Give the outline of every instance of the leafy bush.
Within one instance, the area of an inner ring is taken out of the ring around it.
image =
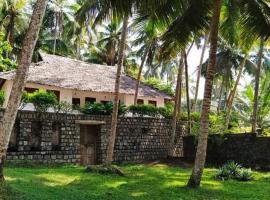
[[[62,101],[53,105],[53,108],[56,113],[60,113],[60,112],[64,113],[68,113],[72,112],[73,108],[72,105],[64,101]]]
[[[57,99],[56,95],[52,92],[48,92],[44,90],[40,89],[42,90],[35,91],[34,93],[29,93],[25,92],[23,95],[23,102],[26,103],[32,103],[34,106],[36,110],[36,111],[41,112],[45,112],[47,111],[49,107],[53,107],[56,103],[57,105]]]
[[[240,169],[236,175],[236,179],[240,181],[249,181],[253,179],[252,174],[252,173],[251,169],[246,169],[242,168],[244,169]]]
[[[133,105],[129,106],[128,110],[134,114],[135,115],[141,116],[146,115],[154,117],[158,116],[160,113],[160,109],[154,106],[149,104],[148,105],[144,105],[145,104],[141,105]]]
[[[5,101],[5,95],[4,91],[0,90],[0,106],[2,107]]]
[[[113,104],[114,103],[110,102],[104,104],[94,102],[96,103],[88,103],[83,106],[80,110],[81,112],[85,114],[98,115],[111,115],[113,110]],[[125,114],[127,109],[126,110],[126,106],[124,104],[120,104],[118,110],[118,114],[121,115]]]
[[[219,168],[216,174],[216,178],[225,181],[223,180],[227,180],[231,178],[231,173],[227,167],[225,166],[223,166]]]
[[[240,165],[233,161],[230,161],[224,165],[220,168],[219,169],[216,174],[216,178],[221,180],[225,180],[234,179],[241,181],[248,181],[252,180],[252,173],[251,169],[242,168]]]
[[[167,103],[166,102],[165,107],[160,107],[158,108],[159,110],[160,115],[164,117],[165,118],[172,118],[174,109],[174,104],[172,103]]]

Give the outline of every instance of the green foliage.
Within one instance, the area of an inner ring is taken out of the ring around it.
[[[10,54],[8,53],[11,53],[12,49],[10,45],[7,41],[4,41],[4,36],[0,31],[0,71],[8,71],[16,68],[17,67],[16,63],[11,60],[11,59],[6,56]]]
[[[258,109],[257,116],[258,120],[257,124],[260,129],[261,129],[263,133],[265,133],[269,132],[270,128],[270,89],[269,91],[270,85],[270,72],[267,72],[266,74],[261,77],[259,94],[260,96],[258,104]],[[241,122],[243,126],[250,126],[251,119],[253,110],[254,96],[254,90],[252,85],[248,85],[246,89],[241,93],[237,96],[235,103],[234,110],[236,114],[237,117]]]
[[[248,181],[252,180],[252,173],[251,169],[242,168],[240,165],[233,161],[230,161],[224,165],[220,168],[219,169],[216,174],[216,178],[221,180],[225,180],[234,179],[241,181]]]
[[[0,106],[2,107],[5,101],[5,95],[4,91],[0,90]]]
[[[174,104],[172,103],[167,103],[166,102],[165,107],[160,107],[159,110],[160,115],[161,115],[165,118],[172,118],[174,109]]]
[[[81,109],[80,107],[80,111],[85,114],[96,115],[111,115],[113,110],[113,104],[114,103],[110,102],[104,104],[102,103],[98,103],[94,102],[96,103],[89,103],[85,104]],[[118,109],[118,113],[119,115],[123,115],[125,114],[127,110],[125,105],[124,104],[120,104]]]
[[[39,90],[32,93],[26,93],[26,91],[23,95],[23,102],[28,103],[32,103],[34,106],[36,110],[36,111],[41,112],[45,112],[47,111],[49,107],[53,107],[56,103],[57,105],[57,98],[54,93],[45,91],[46,90]]]
[[[134,114],[135,115],[141,116],[148,115],[146,116],[156,117],[160,115],[160,109],[152,105],[147,105],[141,104],[143,105],[132,105],[128,107],[128,110]]]
[[[156,78],[150,78],[144,81],[144,83],[145,83],[156,89],[160,90],[164,92],[165,92],[170,95],[174,95],[174,90],[171,88],[173,88],[171,84],[166,84],[162,83],[162,81]]]
[[[269,185],[270,173],[254,172],[254,181],[247,183],[240,182],[233,180],[222,182],[213,178],[216,170],[214,169],[205,168],[202,179],[204,184],[198,189],[192,190],[184,187],[188,181],[192,168],[170,165],[164,165],[152,163],[150,164],[129,164],[120,166],[125,173],[124,177],[112,174],[103,175],[98,173],[85,173],[85,167],[77,165],[63,165],[56,167],[49,166],[42,164],[38,167],[33,168],[17,167],[15,166],[11,167],[8,165],[5,170],[7,181],[2,185],[0,185],[0,199],[9,200],[28,200],[32,199],[41,200],[63,199],[76,200],[87,200],[91,199],[100,200],[127,200],[127,196],[131,199],[146,200],[154,199],[165,200],[206,200],[210,199],[221,200],[243,200],[253,200],[257,199],[264,200],[269,200],[270,183]]]
[[[243,168],[237,171],[239,172],[236,174],[236,179],[240,181],[249,181],[253,179],[252,171],[251,169],[247,169]]]
[[[64,101],[60,102],[55,104],[53,104],[53,108],[56,113],[60,113],[60,112],[64,113],[68,113],[72,112],[73,108],[72,105]]]

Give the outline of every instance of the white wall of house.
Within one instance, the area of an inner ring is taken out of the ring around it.
[[[96,102],[107,101],[113,101],[113,93],[103,92],[98,92],[84,91],[72,89],[66,89],[58,87],[52,86],[44,85],[33,83],[26,83],[25,87],[30,88],[59,91],[60,93],[60,101],[64,101],[69,103],[72,104],[72,98],[80,98],[80,105],[84,105],[85,103],[85,99],[86,97],[91,98],[95,98]],[[138,99],[142,99],[144,102],[144,104],[149,104],[149,101],[156,101],[156,105],[159,107],[163,107],[164,105],[164,98],[160,97],[159,98],[147,97],[138,97]],[[120,97],[120,102],[121,102],[127,106],[132,105],[134,102],[134,95],[124,94],[120,94],[119,99]],[[8,80],[7,79],[2,88],[2,89],[5,93],[6,99],[4,105],[5,108],[7,105],[8,98],[10,94],[12,86],[12,81]]]

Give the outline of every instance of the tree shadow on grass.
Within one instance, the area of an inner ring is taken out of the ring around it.
[[[213,173],[206,172],[204,176],[201,188],[195,189],[184,187],[190,175],[190,170],[183,170],[179,168],[168,168],[165,166],[133,166],[123,167],[128,176],[122,177],[115,175],[103,175],[92,173],[84,173],[81,168],[51,169],[33,170],[20,168],[8,173],[7,185],[15,191],[19,191],[22,198],[17,199],[34,199],[38,200],[61,199],[73,200],[77,199],[104,200],[120,200],[133,199],[150,200],[154,199],[167,200],[177,200],[181,199],[185,200],[223,199],[259,199],[269,199],[266,191],[270,191],[270,187],[267,181],[256,181],[256,187],[254,182],[244,183],[233,181],[224,182],[214,180]],[[257,193],[260,186],[260,194]]]

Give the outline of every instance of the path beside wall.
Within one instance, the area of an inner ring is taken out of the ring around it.
[[[111,120],[110,116],[70,115],[72,114],[40,113],[25,111],[19,111],[10,142],[7,159],[11,161],[18,160],[27,160],[45,163],[80,163],[81,155],[80,124],[76,123],[79,120],[93,120],[105,123],[100,126],[100,130],[97,141],[97,160],[100,164],[105,158],[107,134],[110,129],[110,124]],[[123,162],[125,161],[132,162],[163,159],[167,157],[167,153],[171,127],[170,120],[166,119],[131,117],[120,117],[118,122],[117,135],[114,153],[114,162]],[[176,151],[177,156],[180,157],[183,155],[183,136],[185,131],[183,125],[178,124]]]
[[[208,142],[207,155],[207,163],[211,165],[220,165],[230,160],[233,160],[242,165],[249,167],[260,169],[270,169],[270,137],[258,137],[254,134],[226,134],[222,136],[216,135],[209,136]],[[183,138],[184,144],[184,156],[185,160],[194,162],[195,154],[196,151],[195,146],[196,146],[194,136],[188,136]]]

